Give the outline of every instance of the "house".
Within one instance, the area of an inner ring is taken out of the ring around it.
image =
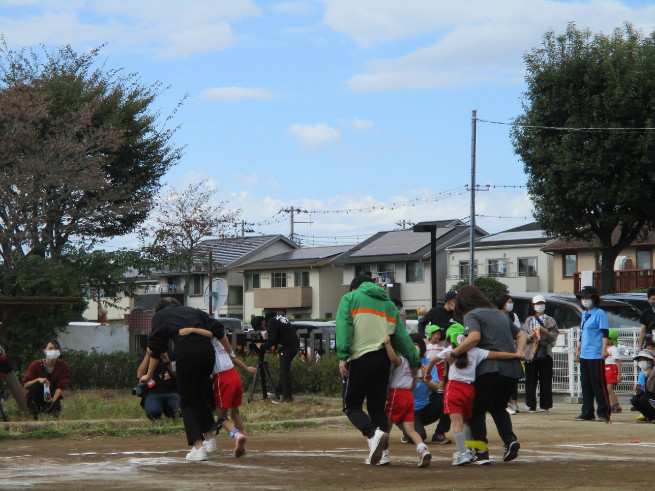
[[[580,291],[581,285],[581,277],[583,273],[589,274],[595,287],[600,288],[600,264],[601,258],[598,241],[587,242],[578,240],[568,240],[557,238],[547,243],[541,250],[553,255],[553,291],[564,293],[575,293]],[[634,242],[620,253],[615,262],[614,269],[614,289],[616,293],[626,293],[636,289],[646,289],[655,285],[655,270],[653,264],[653,257],[655,246],[655,231],[650,231],[643,237]],[[617,239],[619,233],[618,229],[614,231],[613,241]]]
[[[506,284],[510,292],[552,291],[552,268],[553,258],[541,249],[550,239],[540,228],[537,223],[531,223],[501,232],[477,238],[474,243],[475,271],[476,276],[491,276]],[[448,272],[447,283],[448,289],[461,280],[469,278],[470,251],[469,240],[449,247],[447,251]]]
[[[261,315],[266,310],[273,310],[292,319],[330,319],[336,317],[336,311],[342,295],[341,288],[342,268],[334,263],[335,259],[353,246],[347,245],[338,246],[308,247],[289,251],[248,262],[242,262],[233,268],[234,272],[242,272],[244,280],[244,294],[243,299],[244,319],[249,319],[254,315]]]
[[[393,286],[387,289],[391,297],[399,298],[403,302],[405,310],[412,310],[421,305],[431,306],[431,271],[430,264],[431,232],[416,232],[409,229],[403,230],[380,232],[352,248],[333,261],[343,267],[343,293],[347,292],[348,286],[354,277],[368,271],[378,280],[385,279]],[[422,223],[424,225],[436,227],[436,249],[437,299],[442,302],[446,291],[446,279],[447,273],[446,248],[463,240],[470,235],[470,226],[459,220],[442,220]],[[483,230],[477,227],[475,231],[476,236],[483,236],[488,234]]]
[[[243,318],[243,289],[244,281],[241,273],[233,269],[240,264],[299,248],[299,246],[282,235],[263,235],[259,236],[207,240],[202,242],[202,250],[208,253],[211,249],[213,266],[212,279],[221,278],[228,284],[228,298],[224,305],[215,312],[215,316]],[[110,320],[123,319],[124,315],[133,309],[151,311],[156,302],[162,297],[171,296],[183,303],[184,297],[185,273],[178,271],[159,271],[146,278],[139,279],[139,295],[137,299],[121,298],[118,303],[119,308],[110,308],[108,316]],[[207,309],[204,302],[204,293],[209,283],[208,268],[203,266],[191,274],[191,280],[187,305],[198,308]],[[86,319],[97,320],[97,303],[92,299],[84,315]]]

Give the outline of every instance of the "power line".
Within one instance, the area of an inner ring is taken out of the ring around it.
[[[626,132],[649,131],[654,131],[655,127],[642,127],[638,128],[626,127],[568,127],[552,126],[530,125],[518,124],[514,122],[505,122],[488,120],[477,118],[477,121],[484,123],[503,125],[511,126],[530,129],[541,129],[558,131],[579,132],[591,132],[589,133],[597,132]]]

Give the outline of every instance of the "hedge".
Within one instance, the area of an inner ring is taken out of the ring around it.
[[[136,375],[140,354],[125,352],[105,353],[70,350],[64,349],[61,359],[70,364],[71,374],[69,385],[72,389],[93,389],[106,388],[117,389],[134,387],[138,383]],[[301,359],[297,357],[293,360],[291,368],[292,389],[293,393],[309,393],[333,396],[340,396],[342,383],[338,368],[339,359],[336,355],[321,357],[318,362]],[[267,354],[266,358],[273,380],[277,383],[279,376],[279,359],[272,354]],[[253,375],[239,371],[246,396],[250,391]],[[253,365],[257,362],[256,358],[242,359],[246,365]],[[259,380],[254,394],[261,394],[261,386]]]

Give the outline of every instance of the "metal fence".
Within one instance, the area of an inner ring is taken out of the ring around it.
[[[553,349],[553,393],[569,394],[572,398],[581,396],[579,363],[575,359],[575,349],[576,341],[579,337],[579,327],[559,331],[560,335]],[[621,373],[622,379],[615,390],[618,395],[632,395],[639,371],[632,359],[638,350],[639,327],[628,327],[617,329],[619,333],[619,348],[621,363]],[[524,384],[520,384],[519,391],[524,392]]]

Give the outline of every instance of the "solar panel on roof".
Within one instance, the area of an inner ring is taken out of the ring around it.
[[[410,230],[397,231],[389,232],[380,237],[376,240],[353,253],[350,257],[399,254],[412,254],[430,244],[430,232],[414,232]],[[452,230],[446,227],[445,229],[437,229],[436,234],[437,238]]]

